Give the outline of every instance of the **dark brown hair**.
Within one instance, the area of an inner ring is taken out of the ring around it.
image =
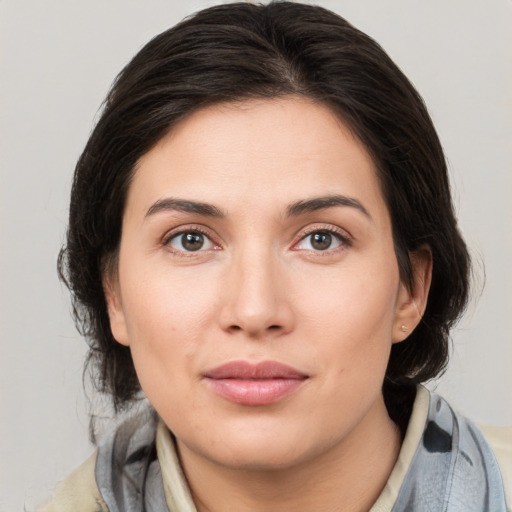
[[[416,383],[429,380],[444,370],[449,354],[449,331],[467,303],[470,262],[466,247],[460,235],[453,210],[445,160],[438,137],[423,102],[413,86],[377,43],[334,13],[319,7],[287,2],[275,2],[265,6],[248,3],[222,5],[204,10],[152,39],[120,73],[106,99],[102,114],[77,164],[72,188],[67,243],[59,258],[59,272],[71,290],[77,324],[90,344],[89,362],[95,362],[99,389],[112,395],[117,410],[131,400],[140,388],[129,349],[113,340],[102,285],[102,273],[115,267],[126,195],[137,161],[182,118],[207,105],[257,97],[272,98],[287,95],[301,95],[329,106],[354,131],[374,159],[393,224],[394,243],[402,280],[410,285],[412,278],[409,254],[423,246],[429,246],[433,259],[433,279],[424,319],[406,341],[393,346],[384,385],[386,402],[393,418],[400,423],[401,396]]]

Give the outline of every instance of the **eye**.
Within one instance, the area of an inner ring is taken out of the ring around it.
[[[214,245],[210,238],[199,231],[191,230],[178,233],[170,237],[166,243],[168,245],[174,250],[182,252],[196,252],[202,250],[212,249]]]
[[[326,251],[339,248],[341,246],[349,242],[341,235],[335,232],[328,230],[319,230],[310,233],[303,237],[296,246],[297,249],[315,251]]]

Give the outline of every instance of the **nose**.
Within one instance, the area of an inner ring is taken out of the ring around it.
[[[231,333],[242,332],[247,336],[256,339],[274,338],[290,332],[294,326],[294,317],[289,295],[290,291],[286,285],[283,264],[276,256],[272,256],[269,251],[258,251],[258,253],[247,251],[245,255],[241,255],[231,261],[221,294],[222,298],[220,316],[220,322],[222,329]]]

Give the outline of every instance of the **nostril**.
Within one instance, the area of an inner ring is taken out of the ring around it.
[[[272,331],[278,331],[282,329],[282,326],[275,324],[268,326],[267,330]],[[230,326],[229,330],[233,332],[245,330],[240,326],[235,324]]]

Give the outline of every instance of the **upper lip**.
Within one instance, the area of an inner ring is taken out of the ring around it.
[[[205,372],[203,376],[207,378],[220,380],[221,379],[258,380],[273,379],[304,379],[308,377],[306,374],[288,365],[274,361],[266,361],[255,363],[241,361],[232,361],[221,365]]]

